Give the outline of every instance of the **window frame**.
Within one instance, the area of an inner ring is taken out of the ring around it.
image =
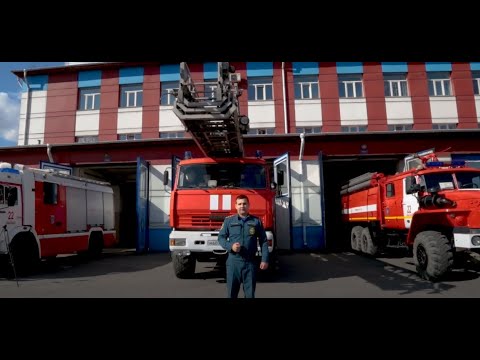
[[[135,84],[129,84],[121,85],[120,92],[120,108],[135,108],[143,106],[143,84],[139,83]],[[133,103],[131,106],[130,103],[132,96],[133,98]]]
[[[79,88],[78,111],[90,111],[99,110],[100,108],[101,92],[100,87],[87,87],[83,88]],[[89,101],[87,101],[92,97],[92,102],[90,107],[88,107]]]

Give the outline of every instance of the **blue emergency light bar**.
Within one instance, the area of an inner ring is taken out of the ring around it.
[[[438,161],[429,161],[428,163],[427,161],[425,165],[428,167],[440,167],[445,165],[444,162]]]
[[[9,173],[19,174],[20,173],[17,169],[7,168],[0,168],[0,172]]]
[[[425,163],[426,166],[429,167],[440,167],[445,166],[458,167],[465,166],[465,161],[463,160],[454,160],[450,162],[452,163],[446,163],[442,161],[430,161]]]

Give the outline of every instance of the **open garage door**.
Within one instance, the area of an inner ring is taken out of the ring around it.
[[[278,190],[275,199],[275,234],[278,250],[291,250],[292,246],[291,235],[291,194],[290,171],[290,161],[289,154],[287,153],[274,160],[274,180],[278,186]]]
[[[149,167],[148,163],[138,156],[137,160],[136,189],[136,199],[137,229],[137,233],[136,252],[144,252],[148,250],[149,208],[149,202],[148,198],[149,190]]]

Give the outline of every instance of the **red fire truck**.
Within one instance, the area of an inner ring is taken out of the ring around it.
[[[190,277],[194,274],[197,261],[221,261],[226,258],[226,251],[218,244],[217,237],[225,217],[236,213],[235,200],[237,195],[244,194],[249,197],[251,214],[260,218],[266,230],[271,262],[274,263],[274,253],[273,216],[276,184],[270,179],[270,172],[265,160],[260,157],[248,158],[244,156],[242,136],[249,129],[249,118],[239,115],[238,98],[241,93],[237,86],[241,76],[226,62],[218,62],[218,80],[213,90],[205,88],[206,83],[193,83],[186,63],[180,63],[181,79],[174,107],[174,111],[203,153],[205,157],[193,159],[188,154],[185,159],[178,162],[172,177],[173,189],[170,199],[170,225],[172,229],[169,238],[169,244],[175,275],[180,278]]]
[[[64,174],[50,170],[35,169],[24,166],[0,162],[0,255],[8,259],[10,254],[17,272],[23,273],[31,271],[40,260],[52,258],[60,254],[65,254],[85,252],[93,256],[99,255],[105,247],[111,247],[117,243],[114,222],[114,208],[113,189],[106,183]]]
[[[350,241],[353,250],[372,255],[391,247],[404,247],[412,252],[417,271],[423,278],[434,281],[438,279],[453,267],[454,260],[464,258],[465,253],[480,251],[480,169],[465,166],[465,162],[451,161],[451,154],[429,151],[407,158],[404,171],[388,176],[382,173],[368,173],[352,179],[341,188],[342,220],[349,225]]]

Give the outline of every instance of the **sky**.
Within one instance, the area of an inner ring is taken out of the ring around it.
[[[0,62],[0,147],[11,146],[16,146],[18,137],[18,129],[20,105],[21,93],[21,88],[17,81],[17,77],[12,73],[12,70],[18,70],[62,66],[66,64],[66,62]]]

